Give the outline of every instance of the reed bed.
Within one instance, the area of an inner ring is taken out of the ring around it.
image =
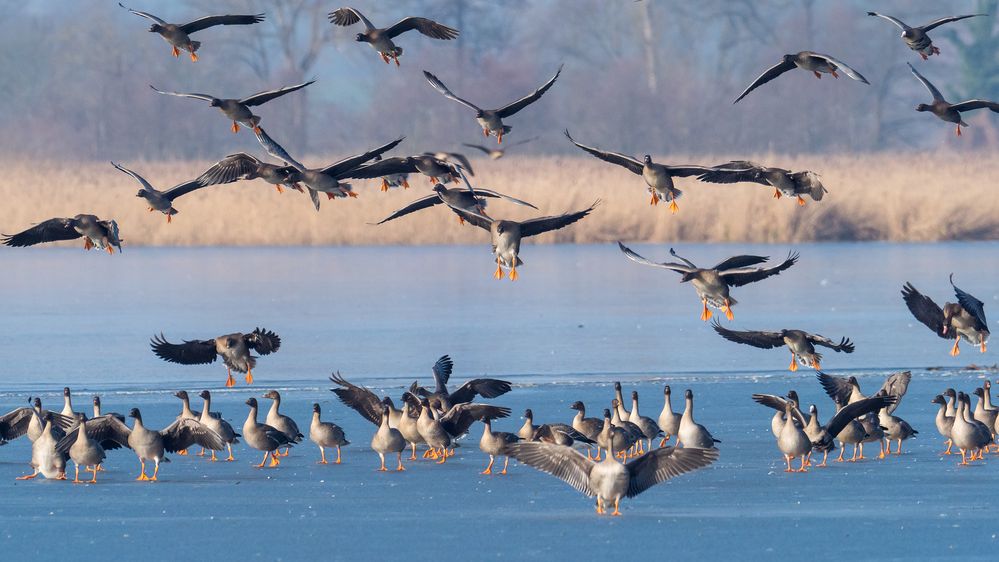
[[[772,199],[772,189],[754,184],[714,185],[681,178],[678,182],[685,195],[679,200],[680,212],[672,216],[663,204],[652,208],[641,177],[586,156],[540,157],[512,155],[497,161],[474,159],[474,184],[533,202],[541,212],[492,199],[488,211],[496,218],[522,219],[583,208],[598,199],[602,202],[592,215],[574,226],[533,239],[539,243],[596,243],[616,240],[666,242],[924,241],[993,239],[999,237],[999,203],[996,159],[985,154],[937,154],[932,158],[922,155],[881,153],[869,155],[800,156],[762,155],[755,160],[790,169],[810,169],[819,173],[829,192],[823,201],[800,207],[791,199]],[[370,225],[417,198],[430,193],[427,178],[411,175],[411,188],[381,193],[375,181],[355,181],[356,199],[325,201],[317,214],[306,196],[293,191],[280,194],[260,180],[206,188],[176,201],[180,212],[168,226],[162,214],[150,214],[136,194],[138,184],[106,163],[62,163],[39,161],[8,161],[0,178],[0,231],[11,234],[43,219],[86,212],[117,219],[127,245],[184,246],[229,245],[413,245],[485,243],[489,235],[470,226],[459,227],[455,216],[442,206],[378,226]],[[199,175],[212,161],[125,162],[161,189]],[[664,158],[664,162],[718,164],[730,158],[702,156]],[[327,161],[331,157],[317,157],[308,162]]]

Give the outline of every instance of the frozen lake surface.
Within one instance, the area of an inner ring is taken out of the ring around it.
[[[999,483],[996,461],[960,469],[953,457],[941,457],[930,398],[949,386],[969,392],[991,373],[963,367],[997,362],[967,345],[958,359],[948,356],[949,345],[910,318],[898,293],[905,280],[940,302],[952,296],[945,274],[996,311],[994,243],[919,245],[867,244],[798,245],[800,264],[774,279],[736,289],[735,329],[796,327],[857,342],[853,355],[827,353],[824,367],[834,374],[857,374],[868,393],[892,370],[912,368],[913,382],[897,413],[921,431],[902,457],[832,465],[806,474],[784,474],[770,431],[770,412],[748,399],[752,392],[783,393],[794,387],[828,419],[832,406],[808,369],[789,374],[787,352],[758,350],[724,341],[699,319],[699,300],[678,275],[632,264],[613,246],[528,246],[518,282],[495,281],[487,248],[161,249],[131,248],[113,259],[76,250],[2,251],[0,330],[0,412],[23,405],[31,394],[56,410],[62,385],[74,388],[77,410],[89,411],[89,396],[101,393],[106,410],[124,412],[138,406],[151,427],[167,426],[180,406],[172,391],[213,389],[216,409],[240,427],[246,413],[245,399],[276,387],[285,397],[282,410],[306,428],[312,402],[322,404],[325,418],[343,425],[351,441],[341,465],[317,466],[318,451],[310,444],[299,445],[278,469],[255,469],[257,452],[238,445],[234,464],[173,455],[157,484],[133,483],[139,464],[129,451],[113,451],[96,487],[12,479],[26,472],[30,445],[24,438],[0,448],[0,547],[6,560],[39,557],[172,559],[200,555],[224,559],[409,558],[459,559],[497,557],[556,560],[619,556],[703,559],[736,553],[751,560],[784,557],[993,559],[999,527],[990,493]],[[377,473],[377,456],[367,447],[374,427],[336,401],[326,379],[332,370],[395,398],[414,378],[429,384],[429,365],[446,352],[456,360],[454,382],[487,375],[513,381],[514,391],[494,401],[515,411],[496,428],[515,432],[524,408],[533,408],[538,422],[570,420],[569,403],[582,399],[594,415],[609,404],[614,379],[641,393],[643,415],[658,416],[663,382],[697,394],[697,419],[722,440],[720,461],[712,467],[659,486],[626,503],[622,518],[597,518],[590,501],[556,479],[513,463],[509,476],[480,476],[486,457],[478,451],[479,424],[447,465],[414,462],[406,473]],[[280,352],[260,359],[254,387],[220,388],[226,374],[220,365],[189,367],[163,363],[148,350],[149,337],[162,331],[171,340],[202,338],[257,326],[276,330],[284,339]],[[682,245],[676,250],[697,263],[709,265],[735,253],[759,253],[781,259],[792,248],[781,246]],[[638,245],[634,249],[655,260],[665,259],[667,248]]]

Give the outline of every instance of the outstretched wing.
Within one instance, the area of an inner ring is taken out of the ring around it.
[[[260,144],[268,154],[290,165],[298,171],[303,172],[308,171],[305,166],[290,156],[284,148],[270,137],[263,128],[258,128],[259,132],[254,132]]]
[[[317,80],[313,79],[304,83],[292,86],[285,87],[273,90],[261,92],[240,100],[240,103],[247,106],[257,106],[284,95],[304,88],[312,84]]]
[[[483,111],[479,107],[464,99],[460,98],[451,92],[443,82],[442,82],[433,74],[424,70],[423,73],[426,79],[431,85],[435,89],[444,96],[465,106],[475,111]]]
[[[185,33],[190,34],[211,27],[221,25],[246,25],[255,24],[263,21],[265,16],[262,12],[261,14],[241,15],[215,15],[203,17],[188,23],[184,24],[180,27]]]
[[[201,182],[199,178],[179,184],[163,192],[163,196],[172,201],[182,196],[207,186],[210,185]]]
[[[54,218],[42,222],[32,227],[14,235],[3,235],[0,242],[9,247],[24,247],[42,243],[80,238],[81,234],[75,229],[75,220],[68,218]]]
[[[207,94],[195,93],[182,93],[166,91],[162,91],[151,85],[150,84],[150,88],[160,94],[181,97],[196,99],[210,102],[216,98],[213,96]]]
[[[718,449],[704,449],[664,447],[640,457],[628,463],[626,467],[630,475],[630,480],[626,496],[630,498],[635,496],[655,485],[685,473],[690,472],[709,465],[718,459],[719,453]]]
[[[912,28],[903,22],[895,17],[869,11],[867,14],[869,16],[874,16],[882,18],[891,22],[903,30],[908,30]]]
[[[262,162],[251,155],[242,152],[229,155],[213,165],[200,175],[196,180],[204,185],[210,185],[231,183],[248,177],[258,172]]]
[[[486,418],[492,419],[505,418],[509,416],[511,411],[509,408],[477,403],[460,403],[453,405],[447,413],[440,418],[441,425],[451,436],[459,437],[465,434],[474,421]]]
[[[959,304],[978,321],[980,328],[988,332],[988,324],[985,315],[983,302],[966,292],[956,287],[953,282],[953,273],[949,278]]]
[[[666,269],[681,273],[690,273],[697,268],[681,264],[669,262],[657,263],[647,259],[640,255],[618,241],[619,248],[625,255],[629,259],[637,263],[648,266]]]
[[[811,56],[823,59],[831,63],[837,68],[842,70],[849,77],[853,79],[869,85],[869,81],[857,71],[847,65],[841,61],[831,56],[813,52]]]
[[[10,441],[20,437],[26,433],[31,419],[34,414],[33,408],[29,407],[20,407],[0,417],[0,442]]]
[[[944,17],[919,27],[925,32],[927,32],[939,26],[964,19],[980,16],[986,16],[989,14],[971,14],[967,15]]]
[[[596,148],[583,145],[575,141],[571,136],[567,128],[564,133],[569,140],[575,145],[584,151],[604,161],[621,166],[636,174],[643,174],[644,164],[638,160],[630,156],[620,153],[602,151]]]
[[[756,79],[750,86],[745,89],[733,103],[737,103],[752,91],[762,85],[771,81],[784,73],[794,69],[796,66],[792,61],[786,60],[782,60],[781,62],[769,68]]]
[[[183,450],[195,445],[199,445],[204,448],[217,451],[225,448],[225,443],[218,433],[196,420],[192,419],[178,419],[169,426],[159,432],[162,438],[165,450],[171,453]]]
[[[737,287],[762,280],[771,276],[777,275],[795,264],[799,256],[796,252],[791,254],[780,264],[771,268],[746,268],[726,270],[720,271],[720,274],[727,284],[733,287]],[[745,257],[753,257],[751,256],[742,256]]]
[[[590,472],[594,465],[593,461],[587,459],[570,447],[550,443],[532,442],[519,442],[508,446],[506,452],[523,464],[528,465],[562,480],[581,493],[591,497],[596,495],[596,491],[590,487]]]
[[[940,91],[927,79],[914,68],[911,64],[907,62],[911,72],[924,86],[929,92],[935,101],[945,101]]]
[[[961,112],[984,108],[989,109],[994,112],[999,112],[999,103],[986,100],[974,99],[954,104],[950,107],[957,111]]]
[[[906,394],[908,385],[911,380],[912,375],[911,371],[905,371],[892,374],[888,376],[880,389],[878,394],[882,394],[896,397],[899,401],[887,407],[887,411],[890,415],[898,406],[902,397]]]
[[[367,31],[375,29],[374,25],[360,12],[356,9],[351,7],[343,7],[329,13],[328,18],[333,24],[341,26],[348,26],[356,23],[361,20]]]
[[[505,118],[513,115],[536,101],[553,85],[560,74],[562,69],[562,65],[560,65],[556,73],[550,80],[530,94],[508,105],[496,110],[496,114],[501,118]]]
[[[485,197],[500,198],[516,204],[529,207],[535,209],[539,209],[531,203],[519,199],[490,190],[481,188],[475,188],[474,192],[476,196],[480,195]]]
[[[528,220],[521,223],[521,237],[527,237],[537,235],[546,232],[560,229],[570,225],[580,220],[592,212],[595,207],[601,202],[597,199],[591,206],[583,210],[571,213],[548,217],[544,217]]]
[[[438,359],[432,367],[432,371],[435,382],[436,392],[443,392],[447,383],[448,383],[453,370],[453,361],[447,354]]]
[[[748,161],[731,161],[731,162],[713,167],[696,178],[701,181],[713,183],[729,183],[750,182],[765,185],[770,185],[763,173],[764,169],[761,165]]]
[[[394,212],[374,225],[379,225],[420,210],[430,208],[442,202],[438,195],[435,193],[421,198]]]
[[[409,30],[416,30],[424,35],[435,39],[446,40],[451,40],[457,38],[460,33],[459,31],[429,19],[421,17],[406,17],[385,30],[384,33],[391,38],[393,38]]]
[[[143,188],[151,192],[156,192],[156,189],[146,180],[139,174],[112,161],[110,163],[117,169],[129,175],[130,176],[143,186]]]
[[[948,336],[944,334],[944,318],[942,309],[930,298],[922,294],[910,283],[906,282],[901,292],[905,303],[912,314],[917,320],[925,325],[941,338],[948,339]]]
[[[756,402],[777,411],[784,412],[786,408],[787,400],[785,397],[775,395],[754,393],[751,398]]]
[[[395,147],[403,141],[405,137],[400,138],[360,154],[349,157],[321,169],[322,173],[338,178],[344,174],[356,168],[362,164],[390,150]],[[383,159],[381,162],[387,161]]]
[[[767,256],[741,255],[728,258],[717,264],[712,268],[718,271],[722,272],[727,270],[750,267],[765,262],[770,258]]]
[[[155,22],[161,25],[165,25],[168,23],[158,17],[146,12],[134,10],[125,6],[119,2],[118,5],[123,8],[136,15],[146,18]]]
[[[425,154],[430,155],[439,160],[448,161],[453,165],[455,160],[465,172],[466,170],[470,176],[475,176],[474,171],[469,161],[466,156],[460,153],[452,152],[438,152],[436,153],[427,153]]]
[[[152,337],[151,348],[155,355],[168,362],[189,365],[213,363],[218,357],[215,340],[193,340],[185,341],[181,344],[173,344],[167,341],[162,334]]]
[[[806,338],[814,344],[832,349],[837,352],[852,353],[855,348],[854,344],[846,337],[842,338],[838,344],[826,337],[815,334],[806,334]]]
[[[769,349],[784,346],[785,343],[781,334],[776,332],[754,331],[738,331],[726,329],[716,319],[713,324],[714,330],[725,339],[737,343],[749,345],[763,349]]]
[[[358,179],[367,179],[378,178],[390,175],[401,174],[418,173],[415,162],[412,158],[404,157],[390,157],[366,165],[353,168],[348,171],[342,172],[338,176],[343,179],[351,178]]]
[[[281,343],[280,337],[275,333],[266,329],[256,328],[254,331],[243,336],[244,341],[247,347],[257,352],[261,355],[267,355],[279,350]]]
[[[449,394],[449,401],[453,404],[471,402],[478,395],[488,399],[495,398],[511,391],[511,383],[503,380],[486,378],[468,380],[456,390]]]
[[[834,437],[840,433],[850,421],[872,412],[876,412],[882,408],[897,403],[897,398],[893,396],[882,395],[865,399],[859,400],[848,405],[839,410],[826,426],[827,433]]]
[[[488,155],[489,155],[493,152],[490,149],[484,146],[476,144],[462,143],[462,145],[467,147],[476,149]]]
[[[819,371],[816,375],[821,385],[826,393],[834,402],[844,404],[848,403],[853,391],[853,386],[846,377],[830,375]]]
[[[382,404],[377,395],[365,388],[352,384],[341,376],[338,371],[330,376],[330,380],[341,387],[331,389],[344,404],[358,412],[363,417],[375,425],[379,425],[381,421],[382,409]]]

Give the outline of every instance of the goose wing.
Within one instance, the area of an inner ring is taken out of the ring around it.
[[[940,337],[946,339],[950,337],[944,334],[944,318],[942,309],[932,299],[922,294],[910,283],[906,282],[901,292],[906,305],[914,317],[929,328]]]
[[[619,248],[625,255],[629,259],[637,263],[648,266],[666,269],[681,273],[689,273],[695,270],[696,268],[681,264],[669,262],[657,263],[647,259],[640,255],[618,241]]]
[[[791,61],[782,59],[781,62],[769,68],[765,71],[745,89],[733,103],[737,103],[752,91],[762,85],[771,81],[784,73],[794,69],[797,66]]]
[[[636,174],[642,174],[644,169],[644,163],[630,156],[621,153],[604,151],[578,143],[571,136],[567,128],[564,132],[567,138],[577,147],[601,160],[623,167]]]
[[[215,340],[186,340],[180,344],[174,344],[167,341],[162,334],[152,337],[151,348],[155,355],[166,361],[185,365],[208,364],[215,362],[218,357]]]
[[[150,84],[150,88],[159,93],[165,95],[196,99],[210,102],[217,98],[208,94],[194,93],[184,93],[165,91],[160,90]]]
[[[763,349],[768,349],[780,347],[785,345],[782,335],[777,332],[755,331],[738,331],[726,329],[716,319],[713,324],[714,330],[725,339],[737,343],[744,344]]]
[[[375,425],[379,425],[381,421],[382,409],[382,404],[378,396],[366,388],[355,385],[343,378],[337,371],[330,376],[330,380],[341,388],[331,389],[344,404],[358,412],[363,417]]]
[[[507,447],[507,452],[518,461],[562,480],[581,493],[590,497],[597,495],[590,485],[590,473],[594,465],[593,461],[587,459],[570,447],[555,444],[538,442],[520,442],[512,444]]]
[[[508,105],[496,110],[496,114],[501,118],[505,118],[513,115],[541,98],[544,93],[553,85],[560,74],[562,69],[562,65],[560,65],[557,71],[550,80],[530,94]]]
[[[125,6],[119,1],[118,5],[123,8],[136,15],[143,17],[161,25],[167,25],[167,22],[152,14],[145,12],[134,10]]]
[[[986,100],[974,99],[954,104],[950,107],[957,111],[962,112],[985,108],[989,109],[994,112],[999,112],[999,103]]]
[[[897,18],[891,16],[869,11],[867,14],[869,16],[874,16],[879,17],[891,22],[903,30],[908,30],[912,28]]]
[[[626,466],[630,475],[627,497],[633,497],[653,486],[680,475],[709,465],[718,459],[719,451],[715,449],[703,449],[664,447],[629,462]]]
[[[281,343],[281,338],[275,333],[266,329],[256,328],[253,332],[244,335],[243,339],[247,347],[257,352],[261,355],[267,355],[279,350]]]
[[[941,18],[927,24],[920,26],[923,31],[927,32],[937,27],[948,23],[979,16],[985,16],[989,14],[970,14],[968,15],[952,16]]]
[[[196,444],[204,448],[217,451],[225,448],[225,443],[218,433],[196,420],[190,419],[178,419],[169,426],[159,432],[163,440],[164,448],[171,453],[186,449]]]
[[[852,353],[855,348],[854,344],[846,337],[842,338],[838,344],[826,337],[816,334],[807,334],[806,338],[814,344],[832,349],[837,352]]]
[[[361,21],[365,27],[367,32],[377,28],[359,11],[352,7],[343,7],[329,13],[328,18],[333,24],[341,26],[349,26]]]
[[[929,92],[935,101],[945,101],[940,91],[927,79],[920,73],[909,63],[907,62],[911,72]]]
[[[547,232],[557,230],[570,225],[580,220],[590,214],[593,210],[601,201],[597,200],[589,207],[580,211],[554,216],[537,218],[528,220],[521,223],[521,237],[527,237],[537,235]]]
[[[984,303],[980,300],[966,292],[956,287],[953,283],[953,274],[950,274],[950,280],[959,304],[977,320],[980,329],[988,332],[988,324],[985,316],[984,307]]]
[[[383,31],[391,38],[393,38],[409,30],[416,30],[424,35],[435,39],[444,40],[451,40],[457,38],[460,33],[459,31],[439,23],[427,18],[419,17],[406,17]]]
[[[869,413],[876,412],[881,409],[897,402],[897,397],[883,395],[864,399],[851,403],[839,410],[826,426],[826,430],[828,434],[834,437],[840,433],[850,421]]]
[[[313,79],[301,84],[295,85],[257,93],[249,97],[240,100],[240,103],[246,106],[257,106],[289,93],[302,89],[312,84],[317,80]]]
[[[848,403],[849,399],[852,394],[853,386],[846,377],[830,375],[819,371],[816,375],[821,385],[828,396],[835,402],[844,404]]]
[[[850,78],[861,82],[865,84],[869,84],[869,81],[857,71],[852,68],[841,61],[831,56],[818,53],[811,53],[811,56],[823,59],[840,69]]]
[[[422,71],[425,77],[432,87],[447,98],[457,102],[475,111],[483,111],[479,107],[466,100],[459,97],[449,90],[446,85],[433,74],[426,71]]]
[[[221,25],[247,25],[259,23],[264,20],[264,13],[259,14],[243,15],[215,15],[203,17],[180,26],[185,33],[190,34],[211,27]]]
[[[503,395],[511,390],[511,384],[507,381],[489,378],[479,378],[467,381],[456,390],[450,393],[449,398],[452,404],[471,402],[477,395],[490,399]]]
[[[887,413],[892,414],[899,404],[903,396],[906,394],[908,385],[911,380],[912,375],[911,371],[904,371],[890,374],[883,384],[878,393],[890,396],[894,396],[899,400],[895,403],[887,406]]]
[[[435,193],[416,200],[403,208],[399,209],[380,221],[373,224],[379,225],[420,210],[430,208],[442,202],[438,195]]]
[[[762,280],[771,276],[777,275],[795,264],[799,256],[797,253],[790,253],[788,257],[779,265],[769,268],[741,268],[737,269],[721,270],[720,274],[727,284],[734,287],[737,287]]]
[[[40,223],[19,233],[11,235],[4,235],[0,239],[0,243],[12,247],[25,247],[48,242],[78,239],[82,236],[76,229],[76,220],[69,218],[53,218]]]

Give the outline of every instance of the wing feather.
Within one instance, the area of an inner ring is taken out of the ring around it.
[[[784,73],[794,69],[797,66],[791,61],[782,60],[781,62],[771,67],[765,71],[745,89],[733,103],[737,103],[752,91],[762,85],[771,81]]]
[[[193,340],[185,341],[181,344],[173,344],[167,341],[162,334],[152,337],[151,348],[155,355],[168,362],[189,365],[214,363],[218,357],[215,340]]]
[[[589,497],[597,495],[590,485],[590,472],[594,465],[593,461],[587,459],[570,447],[550,443],[528,442],[510,444],[507,448],[509,454],[520,462],[556,477],[565,482],[578,491]]]
[[[505,118],[513,115],[539,99],[555,82],[562,70],[563,66],[561,64],[554,76],[542,86],[530,94],[508,105],[496,110],[496,114],[501,118]]]
[[[737,331],[724,328],[716,319],[713,325],[714,330],[725,339],[737,343],[744,344],[763,349],[770,349],[780,347],[785,345],[782,335],[776,332],[754,331]]]
[[[718,449],[704,449],[665,447],[656,450],[630,462],[626,466],[630,475],[627,497],[634,497],[653,486],[675,477],[707,466],[718,459],[719,453]]]
[[[528,220],[521,223],[521,237],[527,237],[537,235],[547,232],[560,229],[570,225],[582,219],[592,212],[595,207],[601,202],[597,200],[589,207],[580,211],[554,216],[537,218]]]

